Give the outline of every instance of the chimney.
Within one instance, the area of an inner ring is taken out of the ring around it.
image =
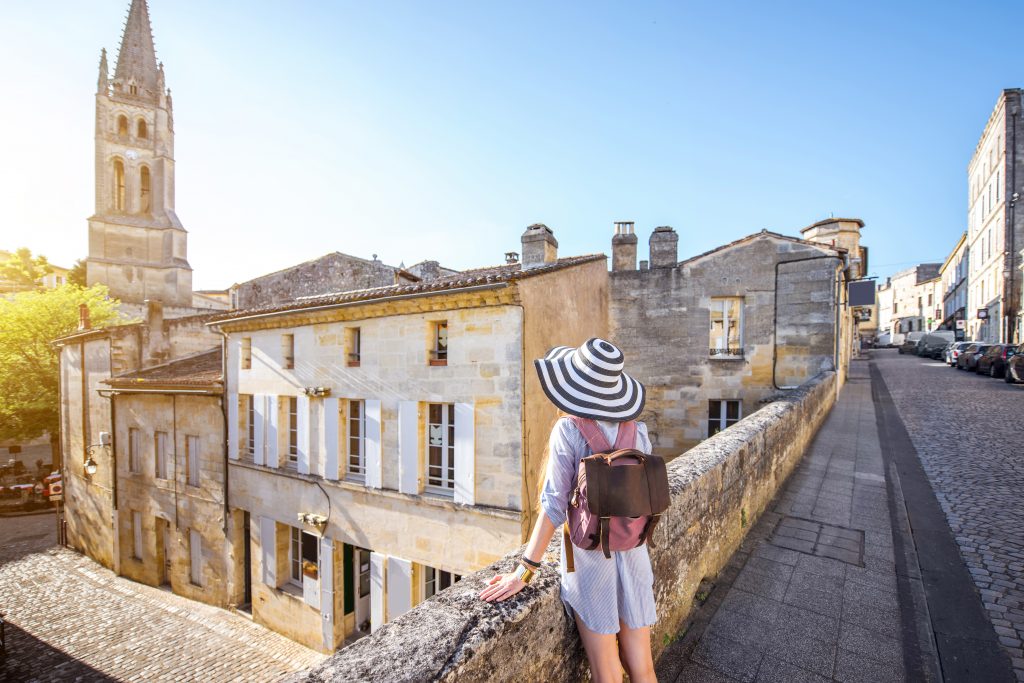
[[[655,229],[649,240],[650,260],[650,268],[674,268],[678,263],[677,247],[678,243],[678,235],[671,226],[660,226]]]
[[[83,303],[79,307],[79,321],[78,330],[83,331],[91,329],[90,312],[87,304]]]
[[[638,239],[634,232],[634,221],[619,221],[615,224],[615,231],[612,241],[612,270],[617,271],[636,270],[637,264],[637,249]]]
[[[438,261],[427,260],[420,263],[419,273],[418,273],[422,281],[430,281],[438,279],[441,275],[440,269],[440,265]]]
[[[511,265],[519,263],[519,253],[511,251],[505,253],[506,264]]]
[[[144,300],[146,308],[146,319],[143,333],[145,354],[144,364],[147,366],[161,363],[166,360],[169,355],[169,341],[164,329],[163,305],[160,300]]]
[[[521,237],[522,251],[522,268],[526,269],[551,263],[557,260],[557,250],[558,244],[551,229],[545,225],[537,223],[528,227]]]

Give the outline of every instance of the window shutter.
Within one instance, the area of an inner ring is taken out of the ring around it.
[[[323,632],[323,646],[325,650],[333,651],[335,643],[334,638],[333,619],[334,597],[333,540],[323,537],[320,541],[320,564],[319,568],[320,584],[320,607]]]
[[[338,441],[339,399],[329,397],[322,400],[322,412],[320,442],[321,446],[318,463],[317,473],[325,479],[334,480],[338,478],[338,456],[339,446]]]
[[[371,633],[377,630],[385,622],[384,605],[384,591],[385,555],[375,552],[370,552],[370,601],[371,623]]]
[[[267,398],[267,404],[265,416],[265,421],[267,426],[266,433],[266,465],[275,468],[279,467],[279,423],[280,419],[279,410],[279,396],[270,394]]]
[[[418,404],[413,401],[401,401],[399,405],[399,491],[404,493],[415,494],[419,493],[418,486],[419,469],[418,464]]]
[[[475,441],[474,408],[473,404],[461,403],[455,403],[455,431],[454,458],[455,475],[454,488],[454,501],[473,506],[475,499]]]
[[[230,459],[238,460],[239,455],[239,441],[238,424],[239,422],[238,407],[239,398],[237,393],[231,393],[225,398],[228,402],[228,454]]]
[[[382,435],[381,412],[381,400],[364,400],[364,407],[365,448],[364,453],[366,469],[366,486],[374,488],[382,488],[382,452],[381,443]]]
[[[308,396],[302,395],[297,397],[296,408],[297,450],[297,472],[308,475],[310,471],[310,448],[311,442],[310,435],[310,401]]]
[[[412,565],[411,561],[389,555],[387,559],[387,620],[391,621],[412,608]]]
[[[202,537],[198,531],[194,529],[190,529],[189,535],[190,555],[190,578],[192,583],[198,586],[202,586]]]
[[[254,436],[253,453],[254,463],[258,465],[264,465],[266,461],[265,456],[265,447],[266,417],[267,395],[253,395],[254,407],[254,428],[253,432]]]
[[[277,587],[276,524],[272,518],[260,517],[260,538],[262,573],[263,583],[272,587]]]

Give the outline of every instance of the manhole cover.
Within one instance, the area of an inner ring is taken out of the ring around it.
[[[784,516],[778,522],[769,540],[774,545],[804,553],[809,555],[834,559],[863,568],[864,540],[864,531],[836,526],[796,517]]]

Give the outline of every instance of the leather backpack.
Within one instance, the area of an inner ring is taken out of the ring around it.
[[[572,420],[586,440],[593,455],[582,458],[578,466],[576,483],[567,508],[567,519],[563,528],[563,545],[566,556],[567,571],[574,572],[573,545],[589,551],[601,547],[605,557],[611,559],[610,551],[626,550],[647,543],[653,547],[651,536],[663,512],[669,507],[670,497],[665,460],[659,456],[645,454],[635,448],[636,421],[620,422],[615,444],[610,444],[595,421],[573,416]]]

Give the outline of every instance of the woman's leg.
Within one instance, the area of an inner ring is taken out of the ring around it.
[[[619,646],[619,655],[632,683],[657,683],[655,675],[650,644],[650,627],[646,626],[634,629],[629,628],[624,622],[620,620],[620,630],[618,634]]]
[[[590,665],[592,683],[622,683],[622,668],[620,662],[615,634],[604,634],[591,631],[576,614],[575,619]]]

